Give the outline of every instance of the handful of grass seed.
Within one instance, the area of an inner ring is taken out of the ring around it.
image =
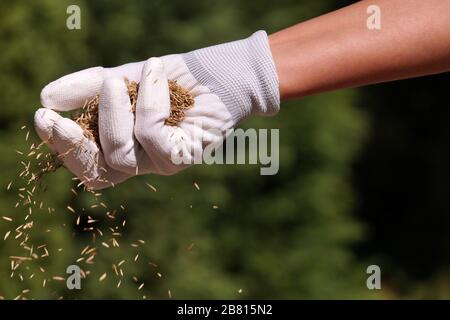
[[[173,80],[168,80],[170,96],[170,115],[165,121],[165,125],[176,126],[185,118],[185,111],[193,106],[194,102],[193,96],[185,89],[179,85]],[[86,101],[82,109],[71,118],[83,129],[85,136],[96,142],[101,150],[101,145],[99,135],[98,118],[99,94]],[[48,155],[44,161],[40,163],[38,176],[42,176],[43,174],[57,170],[62,164],[63,155],[56,156],[52,155]],[[135,113],[139,88],[139,84],[124,78],[127,86],[130,99],[132,112]]]
[[[176,126],[184,119],[186,110],[192,107],[194,100],[191,94],[185,89],[178,85],[176,81],[169,80],[170,102],[170,116],[165,121],[165,125]],[[99,95],[97,95],[87,101],[80,112],[75,115],[73,119],[84,131],[86,136],[96,142],[100,147],[100,142],[98,128],[98,117]],[[137,98],[139,89],[139,83],[125,79],[127,86],[131,104],[132,112],[134,113],[136,109]]]

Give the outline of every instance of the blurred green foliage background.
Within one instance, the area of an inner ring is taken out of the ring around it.
[[[19,266],[11,279],[10,255],[24,255],[13,235],[3,242],[5,233],[16,228],[27,212],[23,207],[16,208],[21,157],[13,150],[26,151],[30,143],[25,141],[26,131],[32,129],[33,112],[39,107],[39,91],[45,84],[65,74],[96,65],[113,66],[154,56],[186,51],[247,36],[260,28],[270,33],[337,8],[352,1],[319,0],[315,1],[161,0],[105,1],[39,0],[0,2],[0,165],[0,216],[14,217],[14,221],[0,220],[0,296],[10,300],[29,288],[21,297],[44,299],[66,298],[163,299],[172,298],[271,298],[278,299],[353,298],[450,298],[450,201],[450,131],[448,127],[448,98],[444,96],[449,78],[444,75],[323,94],[283,104],[281,113],[276,118],[248,120],[242,127],[280,128],[280,172],[274,176],[260,176],[258,165],[197,166],[172,177],[146,176],[135,178],[103,193],[102,200],[109,208],[127,208],[119,214],[127,220],[119,248],[105,248],[99,244],[109,236],[99,237],[93,245],[90,235],[75,225],[74,215],[67,210],[67,204],[79,211],[92,204],[92,196],[85,194],[77,197],[69,190],[77,185],[64,168],[44,179],[49,190],[39,196],[47,205],[56,209],[53,213],[35,208],[31,219],[35,223],[30,235],[36,245],[46,244],[50,255]],[[82,282],[82,290],[67,290],[65,282],[53,280],[53,276],[66,277],[66,266],[73,264],[86,244],[99,248],[94,264],[76,263],[91,274]],[[366,267],[375,263],[382,268],[382,290],[369,291],[366,286]],[[66,8],[72,4],[81,6],[82,30],[68,30]],[[100,221],[99,228],[106,231],[109,226],[100,207],[85,212]],[[122,259],[126,259],[121,287],[116,289],[118,279],[111,267]],[[137,248],[128,245],[139,239],[146,241]],[[151,183],[158,191],[151,191],[144,183]],[[99,278],[105,271],[108,277],[99,283]],[[13,183],[9,192],[5,188],[12,179]],[[39,141],[32,131],[30,140]],[[137,290],[142,281],[145,288]]]

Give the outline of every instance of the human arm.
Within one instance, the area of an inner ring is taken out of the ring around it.
[[[282,30],[269,36],[269,42],[279,77],[281,99],[297,98],[313,94],[332,90],[413,77],[448,71],[450,70],[450,1],[434,0],[365,0]],[[375,4],[380,10],[381,29],[368,29],[366,22],[370,15],[366,9]]]

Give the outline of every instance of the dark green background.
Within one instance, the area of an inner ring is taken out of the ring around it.
[[[10,278],[9,256],[21,254],[17,240],[2,241],[5,233],[16,227],[26,213],[24,209],[14,209],[20,181],[17,177],[20,158],[13,149],[26,150],[25,133],[32,125],[33,112],[39,107],[39,91],[45,84],[67,73],[95,65],[114,66],[155,56],[184,51],[245,37],[261,28],[270,33],[337,8],[352,1],[257,0],[78,1],[39,0],[35,1],[1,1],[0,6],[0,186],[0,216],[14,217],[14,222],[0,221],[0,296],[13,299],[24,289],[31,289],[24,297],[46,299],[63,298],[168,298],[168,289],[175,298],[450,298],[450,148],[448,74],[335,92],[284,103],[277,118],[248,120],[242,127],[280,128],[280,172],[274,176],[259,176],[259,166],[197,166],[172,177],[146,176],[133,179],[104,194],[103,201],[112,207],[126,206],[127,225],[120,249],[105,249],[97,242],[99,254],[94,265],[85,267],[92,272],[79,291],[67,291],[64,282],[51,280],[42,289],[42,279],[65,275],[65,268],[74,262],[82,248],[91,241],[76,225],[74,218],[65,207],[69,204],[77,210],[88,206],[90,196],[75,197],[69,190],[75,185],[66,169],[45,178],[49,190],[40,197],[57,211],[52,214],[37,210],[33,214],[33,242],[47,244],[51,256],[23,266]],[[382,291],[369,291],[366,287],[366,267],[375,263],[382,268]],[[80,5],[83,29],[71,31],[66,28],[66,7],[71,4]],[[127,258],[122,286],[119,290],[110,265]],[[142,238],[147,242],[138,250],[127,244]],[[103,220],[104,210],[92,210],[89,214]],[[152,183],[159,191],[151,192],[144,182]],[[104,272],[108,273],[106,280],[100,283],[97,278]],[[135,264],[132,259],[138,251],[141,257]],[[6,192],[6,185],[12,180],[13,188]],[[136,290],[141,281],[145,283],[144,290]],[[45,274],[38,270],[37,265],[45,266]],[[148,260],[158,264],[157,268],[150,266]],[[19,271],[26,280],[20,282]],[[20,131],[24,123],[29,128]]]

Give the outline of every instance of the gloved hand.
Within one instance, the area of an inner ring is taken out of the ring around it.
[[[38,135],[56,152],[63,155],[64,165],[90,188],[99,189],[119,183],[134,175],[148,173],[173,174],[195,162],[207,146],[220,144],[233,127],[249,115],[272,115],[278,112],[280,103],[278,80],[266,33],[261,30],[246,39],[193,51],[188,53],[152,58],[144,62],[129,64],[114,68],[91,68],[65,76],[47,85],[40,94],[43,107],[36,112],[35,125]],[[63,117],[51,110],[68,111],[82,107],[85,101],[99,93],[99,132],[102,150],[91,140],[83,135],[82,129],[73,121]],[[170,115],[170,104],[168,79],[177,81],[180,86],[188,90],[195,100],[193,107],[187,110],[183,121],[176,126],[166,125],[165,121]],[[140,83],[135,115],[131,111],[131,106],[124,78]]]

